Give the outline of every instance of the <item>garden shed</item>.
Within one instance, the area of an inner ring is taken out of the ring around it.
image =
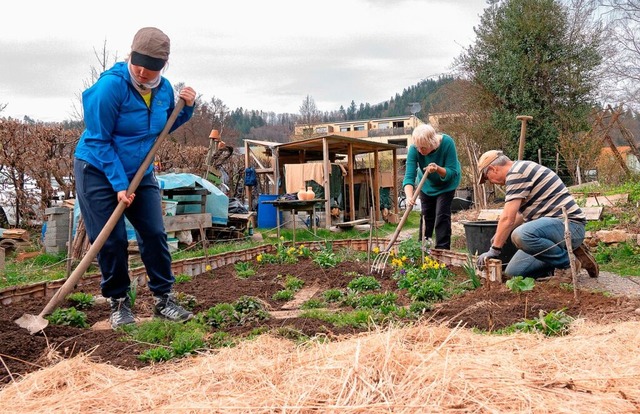
[[[332,195],[338,193],[343,195],[345,209],[344,222],[354,222],[358,215],[356,207],[356,185],[362,183],[374,189],[389,188],[391,200],[397,200],[398,164],[397,151],[403,147],[382,142],[352,138],[331,134],[283,143],[249,140],[245,140],[245,168],[254,168],[257,175],[266,175],[269,185],[266,193],[279,196],[296,191],[300,182],[315,181],[323,188],[323,194],[330,196],[324,198],[324,210],[329,213],[332,208]],[[373,191],[374,221],[380,221],[382,217],[380,191]],[[366,155],[372,156],[373,160],[366,169],[356,170],[356,158]],[[258,195],[254,187],[246,185],[244,193],[250,207],[253,201]],[[382,153],[391,154],[390,171],[382,171],[380,161]],[[329,177],[339,171],[344,178],[344,187],[336,189],[335,181]],[[398,211],[397,202],[392,202],[389,209],[391,215],[397,217]],[[327,229],[331,226],[331,221],[327,219],[324,224]]]

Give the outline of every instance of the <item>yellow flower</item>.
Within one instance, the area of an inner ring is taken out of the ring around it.
[[[380,252],[380,248],[376,246],[376,247],[373,248],[373,252],[376,254],[378,254]]]
[[[256,257],[256,261],[259,262],[260,262],[264,259],[263,258],[262,254],[260,254]]]
[[[401,259],[403,261],[401,262],[406,262],[408,259],[409,258],[405,255],[403,255]]]
[[[212,270],[212,266],[208,264],[207,264],[205,268],[206,271],[210,271]]]

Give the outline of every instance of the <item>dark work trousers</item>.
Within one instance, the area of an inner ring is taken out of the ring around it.
[[[134,202],[124,210],[124,215],[134,227],[141,257],[149,278],[148,287],[157,296],[170,291],[175,280],[171,267],[171,258],[168,246],[166,233],[164,228],[160,189],[154,174],[150,173],[144,176],[135,192]],[[77,197],[89,240],[92,244],[100,233],[118,204],[117,195],[104,173],[95,167],[82,160],[75,159],[74,164]],[[128,240],[124,216],[120,217],[97,257],[102,276],[101,287],[103,297],[120,298],[125,296],[130,288],[130,278],[128,268]]]
[[[451,241],[451,204],[456,190],[440,194],[436,196],[427,196],[424,192],[420,191],[421,211],[424,223],[424,237],[431,238],[435,228],[435,248],[440,249],[450,249]]]

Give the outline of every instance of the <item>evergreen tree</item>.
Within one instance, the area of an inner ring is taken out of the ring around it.
[[[600,62],[599,46],[602,40],[598,31],[594,31],[589,27],[579,26],[569,19],[568,9],[557,0],[505,0],[486,9],[476,30],[477,40],[458,58],[458,64],[469,79],[492,97],[492,124],[499,138],[495,144],[504,149],[512,156],[517,155],[520,124],[516,121],[516,115],[531,115],[534,119],[528,130],[524,159],[537,159],[537,150],[541,147],[544,158],[552,158],[555,153],[557,141],[560,134],[570,135],[588,127],[588,114],[593,105],[596,88],[596,69]]]

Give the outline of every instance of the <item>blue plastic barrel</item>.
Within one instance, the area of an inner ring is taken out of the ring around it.
[[[277,218],[276,216],[277,210],[274,204],[264,203],[266,201],[273,201],[277,199],[278,195],[265,194],[261,194],[258,196],[257,219],[257,228],[270,229],[277,227]]]

